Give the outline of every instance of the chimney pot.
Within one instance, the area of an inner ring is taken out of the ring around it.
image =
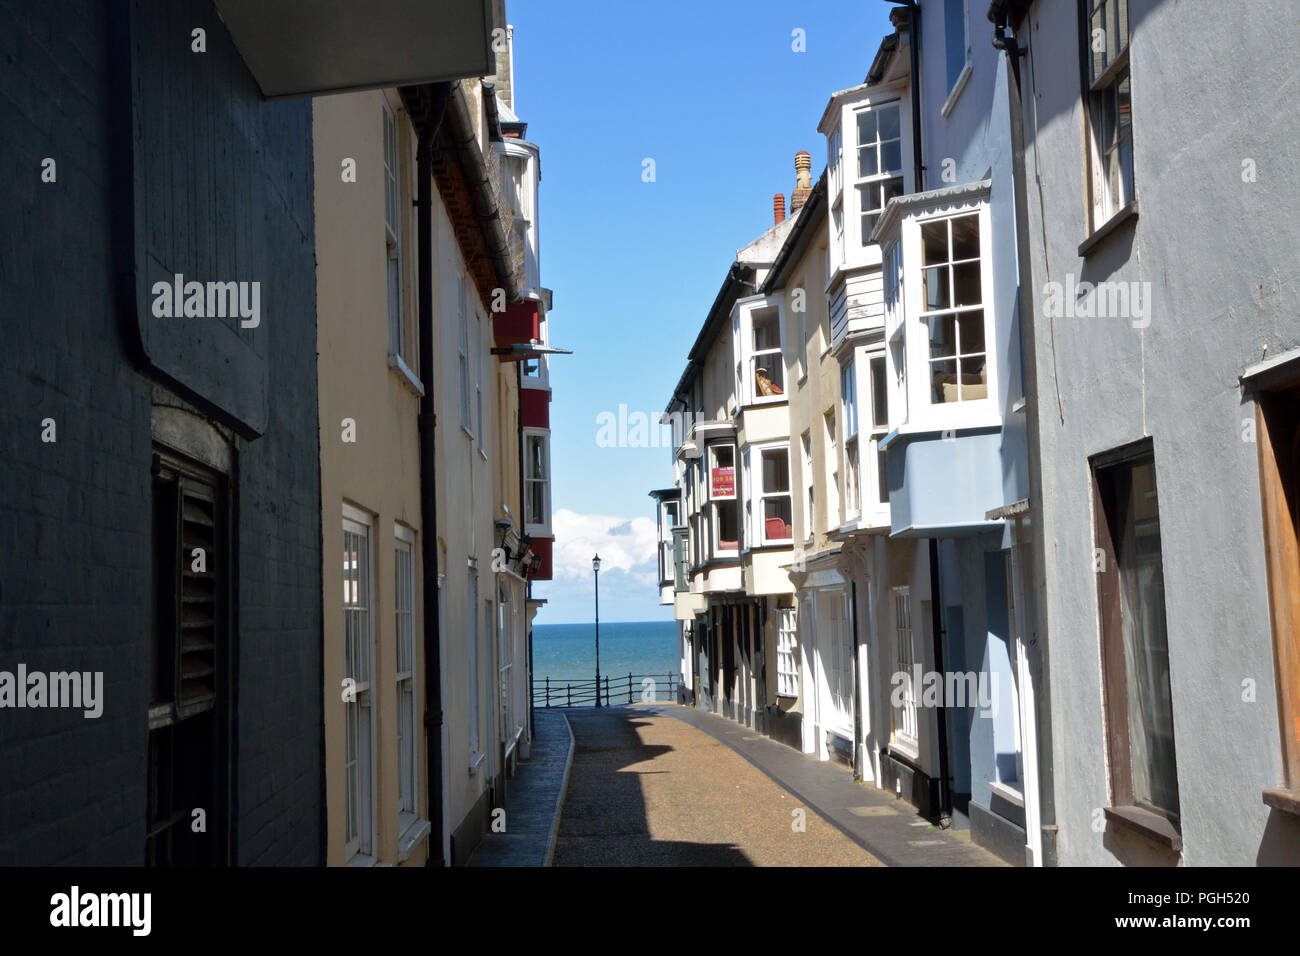
[[[786,219],[785,198],[782,193],[776,193],[773,198],[774,224],[780,224]]]
[[[796,186],[791,195],[791,212],[797,211],[804,205],[811,193],[811,156],[807,151],[801,150],[795,154]]]

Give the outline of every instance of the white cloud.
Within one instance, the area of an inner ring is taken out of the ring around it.
[[[591,581],[592,575],[591,560],[594,554],[600,554],[602,573],[615,570],[623,572],[633,579],[653,588],[657,578],[657,530],[654,522],[644,517],[627,518],[599,515],[587,515],[561,508],[554,513],[552,522],[555,539],[553,555],[553,572],[555,580]]]

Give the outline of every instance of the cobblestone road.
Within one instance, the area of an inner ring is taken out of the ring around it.
[[[620,708],[600,710],[582,708],[568,711],[576,746],[554,859],[555,866],[632,865],[881,866],[880,862],[726,745],[677,719]],[[795,831],[795,809],[804,809],[805,831]]]

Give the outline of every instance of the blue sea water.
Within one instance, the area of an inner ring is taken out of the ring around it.
[[[628,623],[600,623],[600,668],[602,680],[608,676],[612,702],[618,703],[615,686],[623,687],[622,701],[626,702],[627,674],[637,675],[634,691],[635,700],[640,698],[642,676],[656,677],[657,699],[668,699],[666,675],[677,675],[679,668],[676,621],[655,621]],[[595,679],[595,626],[590,623],[580,624],[535,624],[533,628],[533,674],[538,687],[549,676],[552,689],[566,681]]]

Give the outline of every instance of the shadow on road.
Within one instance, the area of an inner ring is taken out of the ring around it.
[[[752,861],[735,845],[656,840],[651,837],[641,775],[669,772],[646,765],[674,748],[643,744],[636,728],[650,726],[647,720],[628,719],[626,707],[602,709],[586,708],[566,711],[575,739],[575,749],[553,866],[753,866]]]

